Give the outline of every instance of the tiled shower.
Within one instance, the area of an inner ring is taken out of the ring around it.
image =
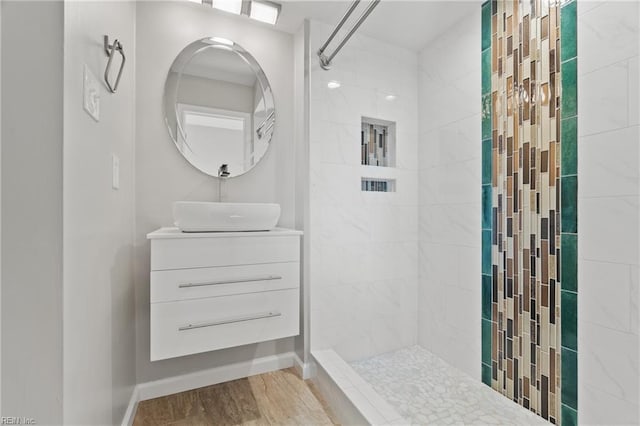
[[[634,1],[497,1],[476,5],[470,13],[426,44],[418,53],[357,35],[328,73],[319,68],[312,51],[310,60],[311,342],[312,351],[331,349],[354,368],[408,420],[419,424],[421,413],[392,397],[410,388],[407,400],[419,395],[420,383],[447,377],[459,388],[468,389],[489,411],[494,395],[515,407],[514,417],[504,416],[519,424],[545,420],[558,424],[632,424],[640,422],[638,294],[639,195],[638,102],[639,6]],[[360,166],[360,122],[363,116],[397,123],[397,167]],[[361,192],[362,177],[394,180],[396,193]],[[327,35],[330,27],[310,22],[311,48]],[[533,419],[517,415],[528,410],[538,416]],[[328,82],[339,82],[340,88],[328,89]],[[426,368],[441,374],[423,374]]]
[[[310,60],[310,150],[311,278],[312,284],[311,311],[312,345],[317,348],[334,348],[344,359],[351,361],[415,344],[417,335],[418,236],[417,161],[417,58],[413,52],[358,35],[341,52],[340,61],[328,72],[321,69],[317,61]],[[376,156],[370,153],[371,164],[363,165],[363,122],[368,123],[372,118],[395,128],[395,153],[387,155],[394,159],[394,167],[374,165]],[[310,46],[318,46],[328,35],[333,27],[319,22],[310,22]],[[361,185],[363,180],[394,182],[394,192],[369,191]],[[330,89],[337,82],[341,87]]]
[[[577,105],[577,72],[576,3],[496,2],[482,5],[482,229],[482,345],[482,381],[509,398],[553,423],[577,424]]]

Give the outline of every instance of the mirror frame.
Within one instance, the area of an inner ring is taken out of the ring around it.
[[[178,141],[179,136],[177,132],[182,132],[182,124],[180,120],[178,108],[178,98],[179,82],[185,68],[196,55],[202,51],[214,47],[235,52],[253,71],[262,90],[266,116],[263,123],[267,128],[265,134],[267,147],[262,156],[249,168],[241,173],[222,178],[227,179],[244,175],[254,169],[267,154],[271,147],[277,121],[275,103],[271,87],[265,73],[258,62],[250,53],[237,43],[223,38],[213,36],[194,41],[181,50],[173,61],[167,73],[164,86],[163,97],[163,107],[164,119],[167,130],[177,149],[186,161],[192,166],[204,174],[220,179],[217,174],[212,174],[193,164],[185,154]],[[169,93],[168,82],[172,72],[178,72],[176,89]],[[176,134],[174,134],[169,118],[169,112],[175,117]],[[167,105],[173,105],[173,111],[167,111]],[[178,70],[173,70],[176,64],[182,64]],[[170,102],[166,101],[168,96],[170,96]]]

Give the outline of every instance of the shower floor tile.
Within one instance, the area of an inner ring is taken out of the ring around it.
[[[458,425],[550,425],[545,420],[511,401],[485,385],[479,379],[474,379],[418,345],[352,363],[352,367],[385,399],[411,424]]]

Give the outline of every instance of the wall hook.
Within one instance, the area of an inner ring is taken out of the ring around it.
[[[126,60],[122,44],[116,39],[113,42],[113,44],[109,44],[109,36],[105,35],[104,38],[104,48],[105,52],[109,59],[107,63],[104,75],[104,79],[107,86],[111,93],[115,93],[118,87],[124,68]],[[109,74],[113,58],[115,55],[116,51],[120,53],[122,60],[115,82],[112,86],[109,80]]]

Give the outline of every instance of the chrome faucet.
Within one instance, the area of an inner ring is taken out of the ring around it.
[[[228,164],[223,164],[219,167],[218,172],[218,177],[221,178],[225,178],[229,177],[230,173],[228,170]]]
[[[222,202],[222,185],[224,180],[230,176],[230,173],[228,169],[228,164],[223,164],[219,167],[218,172],[218,202]]]

